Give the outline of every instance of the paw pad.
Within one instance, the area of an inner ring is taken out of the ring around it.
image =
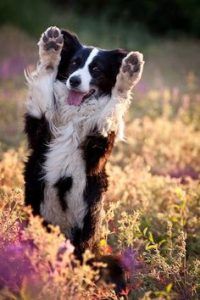
[[[47,29],[42,36],[42,39],[44,50],[49,51],[49,50],[53,50],[58,51],[60,49],[61,49],[63,42],[63,37],[60,30],[56,27],[51,27]]]
[[[143,57],[141,53],[137,52],[132,52],[126,57],[122,65],[122,71],[125,73],[127,73],[132,77],[134,74],[135,73],[139,72],[141,65],[143,61]]]

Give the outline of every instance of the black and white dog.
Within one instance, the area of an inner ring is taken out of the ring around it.
[[[115,138],[123,139],[123,118],[130,102],[130,91],[141,78],[143,67],[143,55],[138,52],[129,52],[119,49],[110,51],[82,45],[76,36],[64,30],[60,30],[56,27],[51,27],[44,32],[39,42],[39,62],[35,72],[27,75],[29,90],[25,120],[25,131],[28,137],[29,147],[31,152],[25,167],[25,203],[32,206],[33,212],[42,216],[47,223],[58,225],[63,233],[70,239],[75,248],[76,255],[80,257],[86,248],[93,249],[96,242],[101,221],[102,199],[107,189],[108,183],[105,166],[113,147]]]

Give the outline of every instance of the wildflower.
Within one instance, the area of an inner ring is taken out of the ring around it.
[[[121,261],[125,269],[131,274],[135,273],[141,265],[141,264],[138,259],[138,254],[136,250],[135,250],[131,247],[127,247],[121,254]]]
[[[14,243],[4,243],[3,247],[1,247],[0,252],[0,286],[3,287],[5,286],[15,292],[19,291],[22,284],[24,278],[27,277],[31,278],[31,276],[35,273],[30,260],[29,257],[31,257],[32,248],[31,244],[27,242],[25,243],[16,242]]]
[[[99,243],[99,250],[102,255],[104,254],[104,255],[108,254],[107,255],[112,253],[112,248],[108,245],[106,240],[105,239],[101,239]]]

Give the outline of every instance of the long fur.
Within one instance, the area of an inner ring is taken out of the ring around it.
[[[59,31],[58,43],[53,51],[45,50],[44,37],[39,42],[39,49],[40,61],[35,72],[31,74],[26,74],[29,89],[27,103],[27,109],[25,127],[29,142],[30,154],[25,170],[25,202],[32,205],[34,213],[42,215],[47,222],[60,226],[62,232],[71,239],[76,248],[76,252],[78,256],[88,247],[92,248],[95,244],[101,222],[101,216],[103,197],[108,185],[107,176],[105,170],[105,166],[114,145],[115,137],[123,140],[124,115],[130,104],[130,90],[139,80],[142,73],[143,63],[142,54],[130,52],[123,60],[113,88],[110,95],[89,98],[79,106],[66,105],[66,99],[68,92],[67,85],[56,79],[63,42],[58,28],[53,29]],[[140,68],[134,72],[132,68],[134,54],[138,59]],[[95,49],[91,53],[90,59],[99,51]],[[50,42],[54,43],[53,34]]]

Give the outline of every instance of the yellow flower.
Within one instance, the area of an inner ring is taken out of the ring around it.
[[[99,243],[99,247],[106,247],[107,245],[107,241],[105,239],[101,239]]]

